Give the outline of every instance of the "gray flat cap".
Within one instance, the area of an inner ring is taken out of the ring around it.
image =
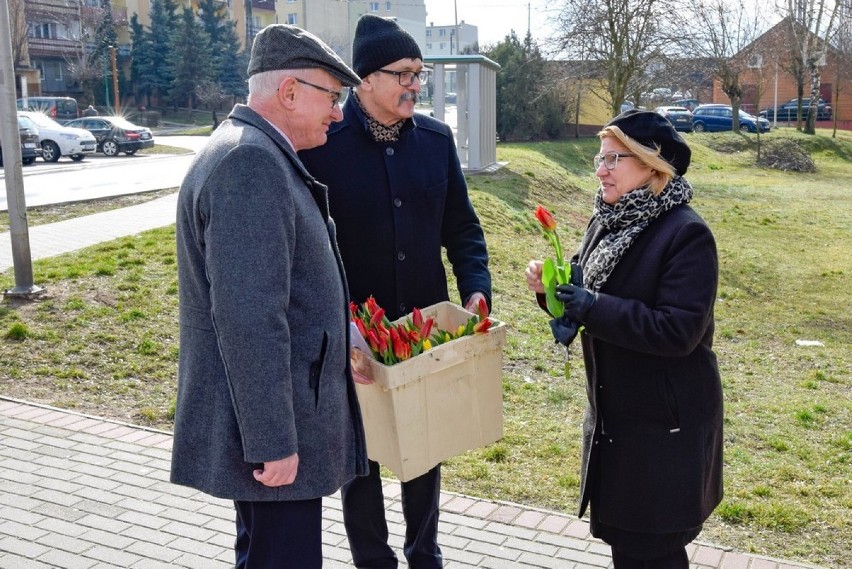
[[[267,71],[291,69],[323,69],[339,80],[345,86],[350,87],[359,85],[361,81],[357,74],[343,62],[341,58],[318,37],[296,26],[277,24],[273,24],[266,27],[255,36],[247,72],[248,76]]]

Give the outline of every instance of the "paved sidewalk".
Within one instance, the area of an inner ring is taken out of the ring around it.
[[[33,260],[54,256],[84,248],[92,245],[175,223],[177,202],[177,191],[175,193],[141,204],[70,219],[50,224],[33,226],[28,229],[31,254]],[[0,273],[14,266],[10,232],[0,233]]]
[[[174,568],[223,569],[233,566],[234,515],[231,503],[167,482],[172,434],[34,404],[0,398],[0,569],[141,569]],[[588,524],[572,517],[513,504],[489,501],[443,492],[439,540],[446,559],[445,569],[603,569],[611,566],[608,547],[588,535]],[[793,569],[811,566],[741,554],[714,546],[695,543],[689,549],[693,569]],[[344,531],[339,494],[324,499],[324,555],[327,569],[352,567]],[[403,536],[397,483],[385,483],[392,544],[400,553]]]

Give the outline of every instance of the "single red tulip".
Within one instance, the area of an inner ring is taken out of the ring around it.
[[[547,209],[540,205],[539,204],[535,212],[535,216],[546,231],[555,231],[557,226],[556,220],[553,216]]]

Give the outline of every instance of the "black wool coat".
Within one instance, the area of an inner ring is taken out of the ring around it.
[[[694,528],[702,524],[722,499],[723,419],[721,380],[712,346],[718,274],[716,246],[710,229],[691,207],[681,204],[653,221],[628,249],[602,287],[588,315],[581,336],[587,379],[588,405],[585,418],[580,517],[591,500],[594,516],[606,525],[633,532],[671,533]],[[606,231],[593,218],[575,260],[583,265]]]
[[[410,312],[449,299],[448,283],[442,257],[443,248],[452,267],[462,303],[475,292],[485,293],[490,305],[491,283],[484,233],[471,203],[450,127],[436,119],[417,113],[405,123],[396,142],[376,142],[369,131],[363,112],[353,96],[343,106],[343,121],[331,125],[326,145],[298,153],[308,170],[320,181],[328,186],[330,211],[338,230],[337,237],[352,300],[359,304],[372,294],[391,320]]]

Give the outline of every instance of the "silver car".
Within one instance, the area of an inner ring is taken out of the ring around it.
[[[19,111],[18,116],[27,117],[35,123],[38,129],[43,160],[47,162],[57,162],[61,156],[68,156],[74,161],[82,161],[87,154],[93,154],[97,147],[97,141],[92,133],[83,129],[66,127],[61,125],[43,113],[30,111]]]

